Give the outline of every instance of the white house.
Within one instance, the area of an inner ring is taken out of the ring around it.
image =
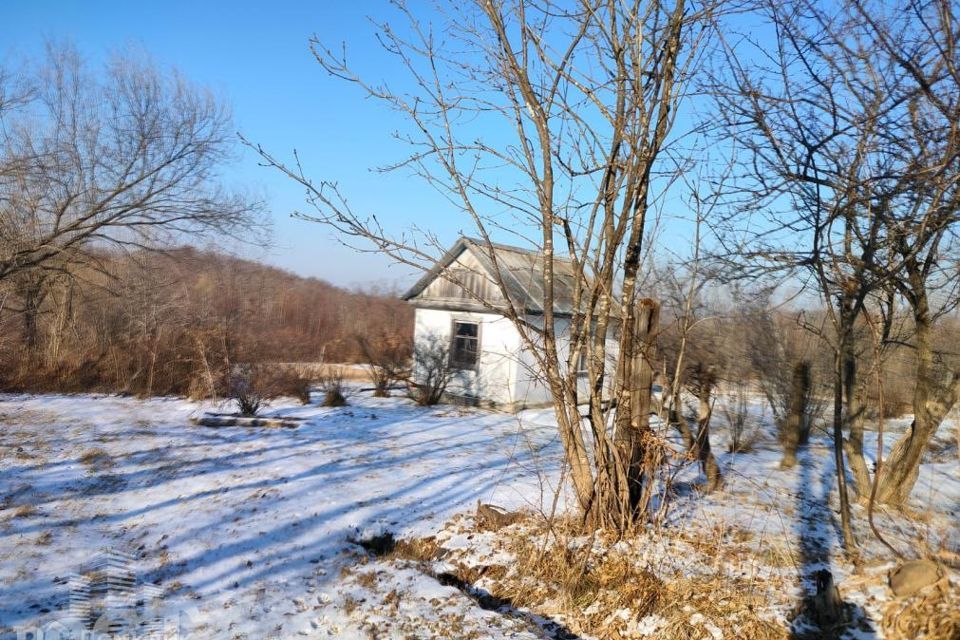
[[[543,326],[543,256],[538,252],[502,245],[488,246],[485,242],[463,237],[403,297],[415,307],[415,344],[441,344],[449,350],[449,362],[458,372],[447,388],[447,395],[464,402],[511,410],[548,404],[552,398],[533,357],[525,347],[519,332],[511,320],[494,310],[506,307],[506,302],[493,276],[499,270],[510,300],[528,324]],[[565,336],[571,320],[574,273],[570,260],[554,259],[555,295],[554,314],[561,358],[565,361],[567,349]],[[613,338],[607,340],[607,352],[613,355],[617,346]],[[493,310],[479,301],[484,300]]]

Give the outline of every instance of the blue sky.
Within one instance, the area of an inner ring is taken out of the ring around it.
[[[314,34],[332,44],[348,41],[352,58],[362,65],[376,66],[376,45],[367,18],[380,4],[358,2],[212,1],[207,0],[150,2],[91,0],[5,0],[0,7],[0,56],[11,62],[39,53],[47,39],[72,41],[87,59],[96,63],[117,50],[130,46],[142,49],[163,66],[175,66],[196,82],[208,86],[231,103],[238,130],[282,157],[297,148],[311,177],[337,179],[359,211],[372,211],[401,223],[426,219],[446,238],[456,238],[455,213],[427,188],[402,176],[387,177],[367,171],[371,166],[402,157],[403,149],[388,138],[395,124],[384,110],[365,100],[356,89],[327,76],[310,54],[307,40]],[[253,190],[268,202],[274,225],[273,244],[267,251],[246,247],[241,252],[293,271],[348,286],[381,283],[408,284],[411,274],[375,255],[357,254],[339,245],[324,226],[289,218],[290,211],[304,208],[303,191],[287,179],[258,165],[253,153],[246,150],[226,174],[227,181]]]
[[[389,137],[403,122],[380,105],[364,98],[358,88],[328,76],[311,55],[307,41],[313,34],[332,47],[346,41],[351,62],[371,78],[391,80],[389,61],[376,41],[369,19],[385,9],[387,2],[291,1],[185,1],[145,2],[94,0],[5,0],[0,6],[0,56],[11,62],[40,53],[46,40],[69,40],[94,64],[127,46],[142,49],[162,66],[175,66],[194,81],[209,87],[231,103],[237,127],[246,137],[286,160],[296,147],[310,178],[337,180],[356,212],[376,214],[389,228],[399,230],[418,223],[436,233],[444,243],[452,243],[467,223],[453,207],[421,181],[402,174],[371,173],[370,168],[404,158],[409,149]],[[259,166],[255,154],[238,146],[238,161],[225,172],[227,182],[246,188],[265,198],[274,224],[270,247],[244,246],[237,251],[303,275],[316,276],[342,286],[384,285],[402,288],[415,280],[411,270],[392,265],[382,255],[358,254],[338,244],[327,227],[289,217],[293,210],[306,210],[303,189],[273,170]],[[681,236],[690,232],[689,225],[673,218],[667,247],[682,248]]]

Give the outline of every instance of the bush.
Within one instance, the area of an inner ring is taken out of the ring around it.
[[[230,378],[230,397],[236,401],[240,414],[244,416],[255,416],[261,407],[264,399],[256,387],[256,375],[253,367],[249,365],[240,365]]]
[[[345,390],[343,380],[344,375],[341,367],[325,367],[324,371],[321,375],[319,381],[320,388],[324,395],[322,406],[329,407],[339,407],[348,405],[344,390]]]
[[[236,365],[230,377],[229,396],[237,402],[240,413],[245,416],[254,416],[267,401],[278,397],[289,396],[295,397],[305,404],[310,403],[310,394],[309,381],[292,369],[261,364],[257,365]]]
[[[414,350],[414,378],[410,385],[409,395],[419,406],[430,406],[438,404],[441,400],[448,385],[457,374],[456,370],[451,367],[448,341],[440,336],[427,336],[417,341]]]
[[[310,403],[310,381],[291,368],[285,367],[260,365],[256,382],[265,398],[273,398],[287,396],[296,398],[305,405]]]
[[[748,413],[747,408],[748,401],[746,384],[741,381],[736,381],[726,392],[725,402],[721,405],[723,414],[729,427],[730,437],[729,453],[745,453],[751,451],[757,438],[757,431],[747,428]]]
[[[382,333],[372,338],[368,338],[358,335],[356,339],[365,362],[369,365],[370,372],[374,386],[374,397],[389,397],[389,389],[394,384],[408,379],[410,375],[409,365],[412,352],[412,346],[410,338],[405,335],[391,335]]]

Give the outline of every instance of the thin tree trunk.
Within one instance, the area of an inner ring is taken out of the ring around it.
[[[850,467],[853,474],[855,485],[855,494],[862,499],[869,495],[871,486],[870,476],[865,461],[863,451],[864,413],[861,396],[857,388],[858,373],[856,356],[853,351],[852,340],[848,340],[844,357],[844,375],[843,379],[846,408],[845,420],[846,424],[846,432],[850,435],[845,443],[845,447]]]
[[[630,427],[633,437],[628,478],[630,486],[630,501],[631,509],[635,515],[641,504],[645,476],[652,474],[653,470],[644,468],[646,444],[644,440],[649,433],[649,418],[652,406],[652,388],[654,376],[653,362],[656,336],[659,329],[659,306],[653,299],[645,298],[638,303],[636,338],[639,349],[635,356],[633,368],[633,387],[631,391],[631,418]]]
[[[681,436],[685,447],[689,451],[693,451],[696,445],[695,439],[693,433],[685,419],[682,419],[678,411],[675,396],[670,388],[666,388],[665,392],[667,395],[665,399],[666,411],[668,423],[675,428]]]
[[[611,461],[615,469],[611,477],[615,485],[609,488],[615,495],[608,496],[608,510],[622,521],[621,530],[633,522],[638,515],[638,508],[641,504],[646,473],[644,462],[645,454],[645,442],[649,428],[653,374],[652,360],[655,338],[659,321],[659,305],[651,299],[645,298],[638,301],[633,312],[628,315],[633,320],[624,330],[622,341],[626,352],[621,352],[618,370],[619,388],[615,418],[614,457]]]
[[[841,518],[841,527],[844,549],[850,551],[855,547],[855,542],[850,521],[850,513],[849,500],[846,482],[843,446],[843,391],[842,387],[843,373],[842,348],[838,348],[835,353],[834,372],[834,400],[833,423],[834,452]],[[845,339],[845,335],[841,334],[841,342]]]
[[[722,475],[718,464],[711,450],[709,432],[712,413],[712,395],[713,385],[711,380],[701,385],[698,397],[698,429],[696,447],[697,455],[702,471],[707,479],[706,492],[713,492],[722,487]]]

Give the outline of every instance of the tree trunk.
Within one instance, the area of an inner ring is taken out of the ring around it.
[[[631,522],[636,518],[643,499],[646,471],[644,462],[645,454],[645,442],[649,429],[649,419],[654,371],[652,365],[653,352],[659,321],[659,305],[651,299],[645,298],[637,302],[631,327],[624,327],[626,352],[620,354],[619,376],[620,381],[615,418],[615,466],[621,467],[616,473],[617,508],[611,504],[608,508],[621,511],[620,518],[626,522]]]
[[[722,487],[722,475],[718,464],[711,450],[709,432],[712,413],[712,404],[711,399],[713,387],[713,379],[701,383],[698,395],[698,429],[696,443],[696,452],[702,471],[707,479],[706,492],[713,492]]]
[[[917,351],[915,386],[913,397],[914,420],[907,432],[897,441],[884,464],[876,495],[876,502],[899,506],[903,506],[907,501],[918,476],[920,462],[930,440],[947,414],[960,399],[960,375],[953,371],[944,372],[936,366],[931,338],[932,324],[926,311],[926,302],[924,298],[915,314]]]
[[[46,290],[44,286],[44,278],[32,278],[29,274],[17,288],[17,292],[22,300],[22,315],[24,338],[24,344],[30,353],[35,353],[38,349],[40,341],[39,328],[39,322],[40,308],[46,296]],[[32,366],[37,366],[39,362],[33,362]]]
[[[688,451],[693,451],[696,445],[695,439],[693,433],[686,420],[682,419],[677,408],[677,401],[669,388],[665,388],[665,395],[664,402],[666,409],[668,424],[676,428],[681,437],[685,446]]]
[[[855,495],[861,498],[865,498],[869,495],[872,485],[863,454],[864,412],[860,395],[857,389],[857,378],[858,374],[856,356],[853,350],[852,340],[847,339],[846,344],[846,351],[844,355],[844,370],[843,381],[846,406],[845,420],[846,424],[846,431],[849,435],[845,443],[845,447],[850,467],[854,477],[855,487]]]
[[[810,371],[811,367],[809,361],[799,361],[794,365],[791,383],[791,391],[789,412],[784,421],[781,438],[784,449],[784,455],[780,466],[785,469],[794,467],[797,463],[797,451],[800,445],[807,444],[809,437],[809,427],[807,419],[807,406],[811,385]]]
[[[843,446],[843,389],[842,385],[843,375],[842,346],[836,350],[834,366],[834,399],[833,422],[834,453],[841,518],[841,528],[843,539],[843,548],[847,551],[851,551],[856,544],[851,527],[849,500],[846,482]],[[841,330],[841,345],[845,337],[845,331]]]

